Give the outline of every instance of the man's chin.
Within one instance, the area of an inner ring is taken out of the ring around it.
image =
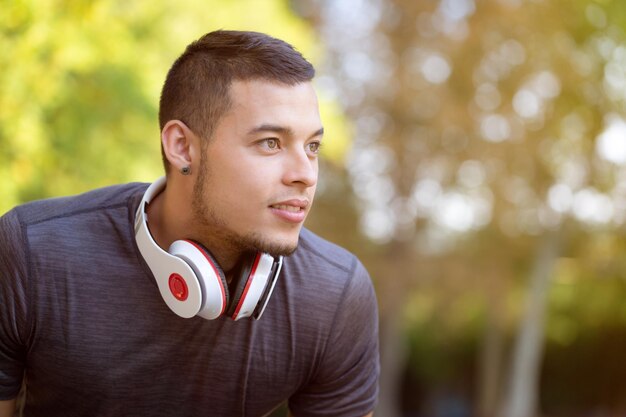
[[[266,242],[265,244],[259,245],[256,246],[256,250],[262,252],[267,253],[275,257],[280,256],[288,256],[292,254],[297,248],[297,242],[294,244],[274,243],[270,243]]]
[[[297,249],[298,243],[298,238],[285,240],[273,239],[268,239],[267,237],[258,235],[250,235],[245,238],[247,248],[257,251],[267,253],[275,257],[280,256],[289,256]]]

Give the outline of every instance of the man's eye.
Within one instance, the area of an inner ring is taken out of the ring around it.
[[[319,142],[312,142],[307,145],[310,152],[315,154],[319,153],[320,147],[321,147],[321,143]]]
[[[279,145],[278,140],[275,138],[269,138],[264,140],[265,144],[267,148],[273,150],[278,149]]]

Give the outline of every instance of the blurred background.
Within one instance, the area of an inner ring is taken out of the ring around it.
[[[382,375],[378,417],[445,417],[626,416],[626,252],[626,70],[626,2],[620,0],[164,0],[156,2],[129,0],[0,0],[0,213],[29,200],[76,193],[120,182],[153,180],[161,174],[157,109],[159,92],[168,68],[191,40],[218,28],[262,31],[290,42],[315,64],[326,134],[319,191],[307,227],[355,252],[369,269],[379,298]]]

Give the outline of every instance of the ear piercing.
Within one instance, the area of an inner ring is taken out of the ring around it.
[[[191,168],[189,166],[185,166],[181,168],[181,171],[182,175],[190,175],[191,173]]]

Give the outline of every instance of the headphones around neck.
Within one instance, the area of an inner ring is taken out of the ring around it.
[[[135,216],[135,238],[140,252],[153,274],[162,297],[170,309],[176,314],[184,318],[189,318],[196,315],[211,320],[226,314],[234,320],[251,316],[257,320],[262,316],[282,267],[282,257],[275,258],[269,254],[258,252],[250,256],[245,256],[235,267],[230,288],[227,283],[225,275],[208,249],[197,242],[190,240],[178,240],[172,243],[167,252],[160,248],[151,235],[148,226],[146,208],[150,201],[164,189],[166,181],[165,177],[161,177],[147,188]]]

